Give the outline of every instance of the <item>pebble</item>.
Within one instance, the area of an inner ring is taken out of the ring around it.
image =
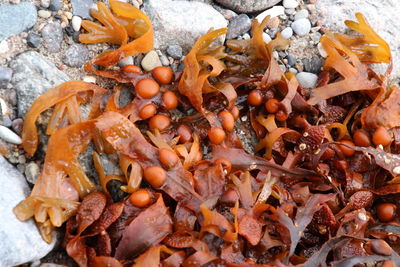
[[[9,48],[7,40],[4,40],[0,42],[0,54],[1,54],[5,53],[9,51]]]
[[[308,72],[315,73],[319,73],[322,67],[323,63],[323,59],[318,56],[312,56],[312,58],[311,59],[305,58],[302,60],[304,68],[305,71]]]
[[[239,15],[233,11],[229,9],[225,9],[219,8],[221,9],[217,9],[224,17],[225,19],[229,21],[231,20],[237,16]]]
[[[239,1],[231,0],[216,0],[216,2],[228,8],[240,13],[249,13],[258,12],[266,9],[273,6],[282,0],[243,0]]]
[[[22,139],[16,134],[8,128],[2,125],[0,125],[0,138],[10,143],[18,145],[22,143]]]
[[[64,13],[68,20],[71,20],[73,18],[73,14],[70,12],[68,11]]]
[[[290,15],[292,15],[296,13],[296,10],[293,8],[286,8],[285,10],[285,14]]]
[[[72,18],[71,25],[72,23],[72,28],[76,31],[78,32],[80,30],[82,21],[82,20],[83,19],[78,16],[73,16]]]
[[[295,74],[298,73],[297,69],[291,67],[290,69],[289,67],[289,72],[291,72]]]
[[[272,17],[268,23],[267,22],[267,27],[270,29],[277,29],[279,27],[280,21],[279,17],[273,17],[273,19]]]
[[[90,8],[93,6],[94,2],[93,0],[71,0],[73,15],[76,15],[81,17],[82,18],[91,18],[90,13]]]
[[[0,88],[6,88],[8,84],[11,80],[12,76],[12,69],[8,67],[2,66],[0,66]]]
[[[36,184],[35,183],[40,173],[40,169],[38,165],[34,162],[30,162],[30,163],[26,165],[25,170],[25,175],[28,182],[32,184]]]
[[[63,4],[61,0],[51,0],[50,2],[49,9],[53,11],[57,11],[61,9],[63,5]]]
[[[42,18],[46,18],[45,19],[50,17],[51,16],[51,12],[47,10],[39,10],[38,12],[38,16]]]
[[[65,51],[65,55],[63,59],[63,62],[67,65],[71,67],[81,67],[86,62],[90,59],[89,54],[89,50],[84,46],[80,44],[73,44]]]
[[[96,77],[88,75],[87,75],[83,77],[83,81],[90,83],[96,83]]]
[[[43,8],[49,8],[50,4],[50,0],[41,0],[40,2],[40,6]]]
[[[37,12],[36,8],[34,4],[30,2],[24,2],[17,4],[1,4],[1,2],[5,1],[0,1],[0,36],[0,42],[4,40],[13,35],[18,34],[32,27],[36,23],[37,19]]]
[[[326,51],[320,42],[319,44],[318,42],[317,48],[319,52],[320,55],[324,58],[326,58],[328,55]]]
[[[301,72],[297,74],[296,77],[298,81],[303,88],[315,88],[317,81],[318,77],[316,74],[307,72]]]
[[[163,66],[169,66],[169,61],[167,57],[168,56],[162,55],[160,56],[159,57],[161,62]]]
[[[263,40],[265,43],[269,43],[272,39],[271,38],[267,33],[263,32],[262,36]]]
[[[257,19],[260,24],[264,18],[268,16],[275,17],[283,15],[285,10],[283,6],[275,6],[271,8],[266,10],[258,15],[256,18]]]
[[[242,37],[242,39],[247,40],[249,40],[251,38],[249,34],[247,33],[245,33]]]
[[[183,55],[182,47],[178,45],[169,45],[166,50],[167,54],[173,58],[176,59],[181,59]]]
[[[61,48],[61,43],[63,39],[63,33],[62,28],[59,22],[55,22],[53,23],[49,23],[43,28],[41,32],[43,43],[43,44],[47,49],[48,51],[52,53],[59,52]]]
[[[294,20],[300,20],[298,19],[308,18],[309,14],[308,10],[306,9],[302,9],[298,11],[297,12],[294,17]]]
[[[292,67],[296,64],[296,60],[292,55],[288,55],[287,58],[288,64],[291,68]]]
[[[28,46],[33,48],[37,48],[39,47],[41,42],[41,37],[37,34],[32,32],[30,33],[29,33],[26,39],[27,41]]]
[[[290,9],[288,8],[296,9],[294,8],[298,7],[299,3],[295,0],[283,0],[283,5],[284,7]]]
[[[131,56],[129,56],[125,58],[118,62],[118,66],[122,67],[128,65],[132,65],[134,64],[133,59],[133,57]]]
[[[293,33],[293,29],[291,27],[287,27],[281,31],[281,33],[282,37],[286,39],[290,39],[292,37]]]
[[[311,24],[309,20],[304,18],[294,21],[291,25],[291,27],[296,34],[300,36],[304,36],[308,34],[310,32],[311,28]]]
[[[65,30],[65,31],[68,36],[72,36],[75,32],[71,25],[69,25],[63,29]]]
[[[141,64],[142,68],[146,71],[150,71],[156,67],[161,66],[162,66],[162,64],[156,51],[152,50],[145,55],[141,62]]]
[[[314,43],[319,43],[321,36],[322,36],[321,33],[317,32],[315,32],[310,35],[311,39]]]
[[[22,132],[23,124],[23,120],[20,118],[16,118],[18,119],[13,120],[11,126],[14,131],[18,134],[21,134]]]
[[[245,14],[242,14],[232,19],[228,25],[228,31],[226,35],[227,40],[228,39],[234,39],[241,35],[242,35],[247,32],[251,29],[251,21],[249,17]]]

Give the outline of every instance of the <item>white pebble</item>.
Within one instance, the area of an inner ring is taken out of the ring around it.
[[[289,27],[285,28],[284,31],[283,29],[281,33],[282,37],[284,37],[286,39],[290,39],[288,38],[292,37],[293,33],[293,29]]]
[[[133,65],[133,57],[131,56],[129,56],[125,58],[118,62],[118,66],[122,67],[128,65]]]
[[[400,166],[398,166],[393,169],[393,173],[397,174],[396,175],[400,174]]]
[[[308,18],[309,14],[308,10],[304,9],[301,9],[303,10],[299,10],[296,14],[295,13],[294,20],[298,20],[304,18]]]
[[[258,15],[256,18],[257,19],[260,24],[264,18],[268,16],[275,17],[283,15],[285,10],[283,6],[275,6],[271,8],[266,10]]]
[[[291,72],[295,74],[298,73],[297,69],[293,68],[289,68],[289,72]]]
[[[311,24],[309,20],[307,19],[301,19],[294,21],[291,25],[291,27],[296,34],[300,36],[304,36],[308,34],[310,32],[311,28]]]
[[[298,7],[299,3],[295,0],[283,0],[283,6],[286,8],[290,8],[294,9],[294,8]]]
[[[51,16],[51,12],[46,10],[39,10],[38,12],[38,16],[42,18],[49,18]]]
[[[8,128],[4,126],[0,125],[0,138],[10,143],[18,145],[22,143],[22,139],[16,134]]]
[[[271,38],[267,33],[263,32],[262,36],[263,40],[265,43],[269,43],[272,39]]]
[[[96,77],[87,75],[83,77],[83,81],[90,83],[96,83]]]
[[[243,34],[242,38],[245,40],[249,40],[251,38],[249,34],[248,33],[244,33],[246,34]]]
[[[67,11],[64,13],[68,20],[71,20],[73,18],[73,14],[71,12]]]
[[[8,41],[4,40],[0,42],[0,54],[5,53],[9,51],[9,47],[7,42]]]
[[[320,54],[323,58],[326,58],[328,55],[326,51],[321,43],[318,43],[317,48]]]
[[[290,15],[292,15],[296,13],[296,10],[291,8],[287,9],[285,9],[285,14]]]
[[[82,21],[82,18],[78,16],[73,16],[72,19],[71,23],[74,30],[77,32],[80,30]]]
[[[308,72],[301,72],[297,74],[296,77],[298,81],[303,88],[315,88],[317,82],[318,76],[315,74]]]
[[[150,71],[156,67],[161,66],[162,66],[161,62],[158,55],[156,51],[152,50],[153,51],[148,52],[142,60],[141,63],[142,66],[145,71]]]

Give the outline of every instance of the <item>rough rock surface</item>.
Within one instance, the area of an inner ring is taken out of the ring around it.
[[[63,58],[63,62],[69,66],[74,67],[82,67],[85,62],[89,61],[90,57],[89,56],[89,51],[85,46],[78,44],[73,44],[67,49],[65,53],[65,57]]]
[[[32,27],[36,23],[37,17],[37,12],[35,7],[33,3],[28,2],[24,2],[15,5],[5,4],[3,6],[0,0],[0,41],[5,39],[14,34],[18,34],[27,29]]]
[[[12,81],[17,92],[18,100],[18,116],[23,117],[28,110],[35,99],[39,96],[61,83],[69,80],[69,77],[63,72],[58,69],[54,64],[50,62],[42,55],[34,51],[27,51],[17,56],[10,64],[10,66],[13,70],[14,75]]]
[[[268,8],[273,6],[281,1],[282,0],[216,0],[216,2],[220,4],[237,12],[244,13],[250,13],[264,10]]]
[[[26,197],[30,192],[30,190],[24,176],[0,155],[0,182],[2,185],[0,191],[0,208],[1,220],[0,229],[0,267],[4,267],[13,266],[40,259],[52,250],[55,243],[49,244],[42,240],[41,236],[33,220],[22,222],[16,218],[12,211],[13,207]]]
[[[73,14],[79,16],[83,18],[91,18],[90,14],[89,13],[90,9],[92,6],[94,2],[93,0],[71,0],[72,8],[73,10]]]
[[[215,29],[222,28],[227,26],[227,22],[221,14],[209,5],[204,3],[197,2],[162,0],[150,0],[144,4],[144,10],[153,23],[155,35],[155,48],[164,50],[166,48],[170,45],[180,45],[186,53],[191,48],[196,40],[207,32],[212,27]]]
[[[62,28],[59,22],[55,22],[53,23],[48,23],[43,29],[41,33],[42,34],[43,42],[44,46],[46,47],[48,51],[52,53],[59,52],[61,48],[61,44],[63,40],[63,33]]]
[[[355,20],[355,13],[358,12],[362,13],[368,20],[375,31],[386,41],[387,41],[391,49],[393,58],[393,66],[399,66],[400,62],[400,45],[398,37],[400,34],[400,21],[398,18],[398,12],[400,9],[400,1],[394,0],[382,0],[378,1],[374,0],[364,0],[361,5],[359,0],[318,0],[316,4],[316,9],[319,14],[319,19],[323,22],[325,27],[329,28],[331,31],[344,32],[347,28],[344,23],[344,20]],[[394,67],[392,74],[392,78],[400,78],[400,68]]]

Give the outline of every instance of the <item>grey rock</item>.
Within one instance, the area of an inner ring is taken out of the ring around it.
[[[317,56],[313,56],[311,59],[305,58],[302,61],[304,68],[304,69],[306,72],[319,73],[323,64],[324,60],[321,58]]]
[[[22,3],[10,5],[11,4],[6,4],[0,5],[0,41],[5,39],[12,35],[18,34],[22,32],[27,29],[31,28],[36,22],[37,18],[37,12],[36,8],[33,3],[29,2],[22,2]]]
[[[40,2],[40,6],[43,8],[49,8],[50,4],[50,0],[41,0]]]
[[[295,75],[298,81],[303,88],[313,88],[317,85],[316,84],[318,77],[316,74],[307,72],[301,72]]]
[[[233,39],[238,37],[249,31],[251,27],[251,21],[249,17],[245,14],[241,14],[230,21],[228,27],[228,31],[226,37],[228,39]]]
[[[78,44],[73,44],[66,50],[65,55],[63,59],[63,62],[67,65],[71,67],[80,67],[91,58],[89,56],[89,51],[85,46]]]
[[[306,9],[302,9],[300,10],[295,14],[294,19],[294,20],[298,20],[304,18],[308,18],[309,14],[308,10]]]
[[[34,33],[30,32],[32,33],[29,33],[26,40],[27,40],[28,47],[29,46],[33,48],[37,48],[39,47],[41,42],[41,38],[38,34]]]
[[[0,211],[2,220],[0,226],[0,238],[1,242],[0,249],[0,258],[1,256],[0,267],[14,266],[37,260],[43,257],[53,249],[55,242],[48,244],[43,240],[33,220],[22,222],[17,219],[12,210],[17,204],[28,196],[30,192],[29,187],[23,175],[15,168],[10,164],[0,155],[0,182],[2,185],[0,189]]]
[[[50,2],[49,9],[53,11],[57,11],[61,9],[63,5],[63,4],[61,0],[51,0]]]
[[[347,28],[344,23],[345,20],[351,20],[356,21],[354,14],[358,12],[363,14],[377,34],[381,36],[389,45],[391,49],[393,60],[393,66],[399,66],[400,62],[400,48],[398,36],[400,36],[400,20],[398,19],[400,7],[400,1],[394,0],[382,0],[378,1],[372,0],[364,0],[361,5],[359,0],[348,0],[344,1],[334,0],[318,0],[316,3],[317,16],[331,32],[344,32]],[[394,68],[392,72],[392,78],[400,78],[400,68]],[[382,63],[381,68],[375,69],[377,71],[381,74],[387,69]]]
[[[190,50],[196,40],[207,32],[210,28],[219,29],[227,26],[227,22],[221,14],[209,5],[204,3],[197,2],[162,0],[150,0],[145,3],[143,9],[151,20],[154,28],[155,38],[155,49],[165,50],[170,45],[180,45],[184,51]]]
[[[36,181],[39,176],[40,172],[40,169],[38,165],[34,162],[30,162],[30,163],[26,165],[25,170],[25,175],[28,182],[32,184],[35,184]]]
[[[291,68],[292,67],[296,64],[296,59],[291,55],[289,55],[287,56],[288,64]]]
[[[172,45],[168,46],[166,51],[168,55],[175,59],[181,59],[183,54],[182,49],[182,47],[178,45]]]
[[[13,70],[14,73],[12,82],[17,92],[18,102],[18,117],[23,118],[33,102],[36,98],[61,83],[69,80],[69,77],[63,72],[58,69],[54,64],[50,62],[42,55],[34,51],[29,51],[19,54],[15,59],[11,61],[10,66]]]
[[[11,124],[12,129],[18,134],[20,135],[22,131],[23,125],[23,120],[20,118],[16,118],[18,119],[13,120]]]
[[[304,36],[308,34],[310,32],[311,28],[311,24],[309,20],[305,18],[294,21],[291,25],[291,27],[296,34],[300,36]]]
[[[12,76],[12,69],[7,67],[0,66],[0,88],[6,88],[8,84],[11,80]]]
[[[61,44],[63,39],[63,33],[62,28],[59,22],[52,22],[54,23],[49,23],[43,28],[41,33],[43,41],[44,46],[46,47],[48,51],[52,53],[59,52],[61,48]]]
[[[218,3],[228,8],[240,13],[251,13],[265,10],[266,9],[273,6],[281,1],[282,0],[229,0],[214,0]]]
[[[90,13],[89,14],[90,9],[93,5],[93,0],[71,0],[71,2],[73,10],[73,15],[76,15],[81,17],[82,18],[91,18]]]
[[[159,57],[159,58],[163,66],[169,66],[169,61],[167,57],[168,56],[162,55],[160,56]]]

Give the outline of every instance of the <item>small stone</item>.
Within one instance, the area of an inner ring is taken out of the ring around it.
[[[71,23],[74,30],[78,32],[80,30],[82,21],[82,20],[83,19],[78,16],[73,16]]]
[[[89,56],[89,50],[84,46],[80,44],[73,44],[66,50],[65,55],[63,59],[63,62],[67,65],[71,67],[79,67],[83,66],[84,63],[90,59]]]
[[[66,13],[65,11],[65,15],[69,21],[70,20],[73,18],[73,14],[71,12],[67,11]]]
[[[27,41],[28,46],[33,48],[37,48],[39,47],[41,42],[41,38],[38,34],[34,33],[30,32],[32,33],[29,33],[26,39]]]
[[[5,2],[0,0],[0,41],[1,41],[13,35],[19,34],[24,31],[31,28],[35,24],[37,20],[37,12],[36,8],[34,4],[30,2],[24,2],[17,4],[1,4]]]
[[[8,128],[2,125],[0,125],[0,138],[7,142],[18,145],[22,143],[22,141],[20,137]]]
[[[9,117],[5,117],[4,119],[3,117],[2,125],[8,128],[10,128],[12,126],[12,122],[10,118]]]
[[[231,10],[227,9],[224,9],[220,8],[222,9],[217,9],[224,17],[225,19],[229,21],[236,17],[237,15],[238,17],[238,14]]]
[[[75,32],[72,34],[72,38],[75,43],[80,43],[79,36],[80,36],[80,32]]]
[[[45,19],[50,17],[51,16],[51,12],[47,10],[39,10],[38,12],[38,16],[42,18],[46,18]]]
[[[309,20],[304,18],[294,21],[291,25],[291,27],[296,34],[300,36],[304,36],[308,34],[310,32],[311,28],[311,24]]]
[[[242,38],[245,40],[249,40],[251,38],[249,34],[248,33],[244,33],[246,34],[243,34]]]
[[[122,67],[128,65],[132,65],[134,64],[133,59],[133,57],[131,56],[129,56],[125,58],[118,62],[118,66]]]
[[[285,10],[285,14],[290,15],[292,15],[296,13],[296,10],[293,8],[286,8]]]
[[[49,23],[43,28],[41,33],[43,41],[43,45],[47,48],[48,51],[52,53],[59,52],[61,48],[61,43],[63,39],[63,35],[62,28],[59,22],[55,22],[53,23]]]
[[[279,27],[280,21],[279,17],[273,17],[273,19],[272,17],[268,23],[267,22],[267,27],[270,29],[274,29]]]
[[[182,49],[182,47],[178,45],[172,45],[168,46],[166,51],[168,55],[175,59],[181,59],[183,54]]]
[[[294,20],[300,20],[298,19],[308,18],[309,14],[309,13],[307,9],[303,9],[298,11],[297,12],[294,17]]]
[[[316,43],[319,43],[321,37],[321,33],[317,32],[315,32],[310,35],[312,41]]]
[[[299,3],[295,0],[283,0],[283,6],[286,8],[291,8],[296,9],[294,8],[298,7]]]
[[[299,72],[294,68],[289,68],[289,72],[291,72],[295,74]]]
[[[156,51],[152,50],[153,51],[148,52],[142,60],[141,63],[142,68],[146,71],[150,71],[156,67],[161,66],[162,66],[162,64]]]
[[[18,119],[13,120],[11,126],[14,131],[18,134],[21,134],[23,126],[23,120],[20,118],[16,118]]]
[[[50,0],[41,0],[40,3],[40,5],[41,7],[47,9],[45,8],[49,8],[50,4]]]
[[[11,80],[12,76],[12,69],[7,67],[0,66],[0,88],[6,88],[8,84]]]
[[[297,74],[296,77],[298,80],[298,81],[303,88],[315,88],[317,81],[318,77],[316,74],[307,72],[301,72]]]
[[[164,55],[160,55],[162,56],[159,56],[161,62],[163,66],[169,66],[169,62],[168,58]]]
[[[285,29],[281,31],[281,33],[282,37],[286,39],[290,39],[292,37],[293,33],[293,29],[290,27],[286,27]]]
[[[251,26],[251,21],[249,17],[245,14],[242,14],[232,19],[228,25],[228,31],[226,37],[228,39],[234,39],[241,35],[242,35],[250,30]]]
[[[284,65],[280,64],[278,65],[279,67],[282,71],[282,72],[286,72],[286,67]]]
[[[0,42],[0,54],[1,54],[5,53],[9,51],[9,48],[7,40],[4,40]]]
[[[61,9],[63,5],[63,4],[61,0],[51,0],[50,2],[49,9],[53,11],[57,11]]]
[[[302,61],[304,66],[304,70],[307,72],[316,73],[320,72],[321,69],[323,64],[323,59],[317,56],[312,56],[312,58],[311,59],[305,58]]]
[[[262,36],[263,40],[265,43],[269,43],[272,39],[271,38],[267,33],[263,32]]]
[[[81,17],[82,18],[91,18],[90,13],[89,11],[93,4],[94,3],[93,0],[71,0],[72,7],[73,11],[73,15],[76,15]]]
[[[30,162],[30,163],[26,165],[25,170],[25,175],[28,182],[32,184],[36,184],[35,183],[40,173],[40,169],[38,165],[34,162]]]
[[[296,64],[296,59],[291,55],[289,55],[287,56],[288,64],[291,68],[292,67]]]
[[[83,77],[83,81],[90,83],[96,83],[96,77],[87,75]]]
[[[271,7],[281,1],[282,0],[245,0],[247,1],[240,0],[242,1],[234,0],[216,0],[216,2],[228,8],[240,13],[252,13],[261,11]]]
[[[282,6],[275,6],[271,8],[266,10],[258,15],[256,18],[260,24],[264,18],[268,16],[271,16],[271,18],[276,17],[282,15],[284,15],[285,8]]]
[[[326,58],[328,55],[323,46],[321,43],[318,43],[317,48],[320,54],[323,58]]]
[[[68,36],[72,36],[74,33],[75,32],[71,25],[68,26],[64,28],[66,29],[64,29],[66,33]]]

